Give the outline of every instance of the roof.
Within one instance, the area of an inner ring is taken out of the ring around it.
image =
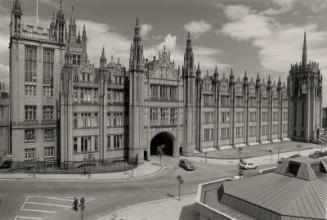
[[[222,203],[242,212],[249,214],[254,215],[259,219],[269,219],[267,215],[271,217],[282,216],[289,216],[301,218],[327,219],[327,173],[314,171],[311,165],[317,164],[326,167],[327,163],[327,159],[318,160],[314,160],[303,158],[298,158],[286,161],[279,166],[275,172],[242,179],[238,181],[226,182],[222,185],[224,192],[220,199]],[[300,163],[297,176],[293,176],[288,173],[289,165],[293,163]],[[265,217],[259,217],[260,215]]]

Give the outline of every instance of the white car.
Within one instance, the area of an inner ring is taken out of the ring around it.
[[[255,164],[250,162],[246,162],[242,161],[244,162],[240,162],[239,166],[241,170],[242,169],[247,170],[252,169],[256,169],[258,166]]]

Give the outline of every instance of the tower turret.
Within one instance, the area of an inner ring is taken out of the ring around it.
[[[70,37],[73,39],[77,38],[76,37],[76,21],[74,11],[74,6],[73,4],[72,9],[70,21],[69,27],[70,33]]]
[[[22,17],[23,13],[22,13],[20,0],[15,0],[13,4],[13,6],[11,14],[11,36],[16,36],[20,34],[21,33]]]
[[[184,75],[188,75],[191,76],[193,75],[194,61],[193,51],[192,46],[192,42],[190,32],[188,32],[187,42],[186,43],[186,47],[184,55],[184,71],[185,71]]]
[[[100,67],[105,68],[106,67],[107,59],[105,55],[105,50],[103,46],[102,54],[100,60]]]
[[[85,25],[84,24],[82,35],[82,52],[81,57],[82,65],[86,65],[87,63],[87,38]]]
[[[197,78],[201,78],[201,72],[200,68],[200,64],[199,62],[197,68],[196,72],[196,76]]]
[[[65,42],[66,36],[66,27],[64,13],[62,7],[62,0],[60,0],[60,4],[59,9],[57,13],[56,24],[56,36],[57,42],[61,44],[62,46]]]
[[[139,71],[143,72],[144,63],[143,50],[143,44],[142,46],[140,31],[141,27],[139,23],[139,19],[137,17],[136,22],[136,24],[134,33],[133,42],[131,46],[130,57],[130,71]]]

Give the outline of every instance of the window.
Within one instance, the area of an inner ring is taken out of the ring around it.
[[[32,105],[25,105],[25,120],[36,120],[36,106]]]
[[[107,150],[110,150],[112,147],[111,141],[111,137],[109,134],[107,137]]]
[[[250,112],[250,122],[256,122],[257,120],[257,112]]]
[[[76,137],[74,137],[73,141],[73,145],[74,153],[77,153],[78,151],[78,138]]]
[[[177,108],[171,108],[170,111],[170,122],[173,126],[174,125],[177,123]]]
[[[279,99],[275,98],[273,100],[273,108],[278,108],[278,100]]]
[[[251,137],[255,137],[256,135],[256,128],[258,127],[254,126],[250,126],[249,129],[249,136]]]
[[[268,112],[262,112],[262,121],[264,122],[268,121]]]
[[[283,112],[283,120],[286,121],[288,120],[288,112]]]
[[[228,123],[230,120],[230,113],[228,112],[221,112],[221,122],[224,123]]]
[[[204,123],[208,124],[213,123],[213,112],[204,112]]]
[[[236,112],[236,122],[243,122],[244,118],[243,120],[243,112]]]
[[[213,140],[213,129],[204,129],[204,141],[209,141]]]
[[[158,85],[151,84],[150,88],[151,90],[151,98],[154,99],[158,99],[159,98],[158,95]]]
[[[268,126],[266,125],[262,125],[264,126],[261,126],[262,135],[268,135]]]
[[[55,138],[54,133],[54,129],[45,129],[44,132],[44,141],[53,141]]]
[[[279,127],[278,125],[273,125],[272,130],[273,135],[274,134],[278,134],[279,132],[278,133]]]
[[[228,107],[230,105],[229,100],[229,96],[226,95],[222,95],[221,98],[221,103],[222,107]]]
[[[288,133],[288,124],[283,124],[283,133],[286,134]]]
[[[43,106],[43,119],[46,120],[52,120],[53,118],[54,106]]]
[[[54,61],[54,51],[55,50],[51,49],[44,48],[43,53],[43,96],[50,97],[54,96],[53,95],[53,79]]]
[[[169,120],[168,122],[169,118],[168,111],[170,109],[166,108],[161,108],[160,111],[161,109],[160,115],[161,113],[161,124],[168,124]]]
[[[91,137],[81,137],[81,152],[86,152],[90,150],[91,144]]]
[[[236,96],[236,106],[239,106],[240,107],[244,105],[244,101],[243,96]]]
[[[256,97],[250,97],[250,107],[252,107],[252,108],[257,106],[257,101]]]
[[[73,115],[73,128],[77,128],[78,126],[78,115],[79,114],[75,113]]]
[[[268,98],[267,97],[263,97],[262,100],[262,107],[263,107],[267,108],[268,106]]]
[[[25,96],[36,96],[36,85],[25,85]]]
[[[26,46],[25,49],[25,85],[28,84],[36,84],[37,76],[36,78],[37,60],[37,48],[32,46]]]
[[[35,148],[31,148],[29,149],[25,149],[25,160],[31,160],[35,159]]]
[[[158,109],[156,108],[151,108],[150,111],[150,120],[153,124],[154,123],[158,121]]]
[[[236,137],[239,138],[243,137],[244,135],[244,131],[243,127],[236,127]]]
[[[54,147],[45,147],[44,150],[44,158],[50,158],[54,157]]]
[[[98,136],[94,136],[94,151],[97,151],[98,149]]]
[[[224,140],[229,139],[230,138],[230,134],[229,130],[231,129],[228,128],[221,128],[221,139]]]
[[[211,95],[204,95],[203,98],[204,102],[204,106],[212,106],[213,102],[213,96]]]
[[[278,112],[273,112],[273,119],[274,121],[278,121]]]
[[[112,136],[114,137],[114,146],[113,144],[114,149],[118,149],[123,147],[123,135],[119,134],[121,135],[116,135]]]
[[[25,130],[25,142],[35,142],[35,130],[33,129],[29,129]]]
[[[170,100],[177,100],[177,87],[175,86],[170,86]]]

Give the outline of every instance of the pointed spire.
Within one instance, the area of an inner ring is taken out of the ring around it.
[[[192,45],[190,33],[188,33],[187,41],[186,43],[186,47],[184,55],[184,71],[186,71],[185,75],[193,75],[194,73],[194,59]]]
[[[230,76],[230,80],[233,81],[234,79],[234,77],[233,68],[231,68]]]
[[[196,75],[199,79],[201,76],[200,63],[198,61],[198,64],[196,72]]]
[[[307,45],[306,36],[306,32],[305,30],[304,35],[303,47],[302,58],[302,64],[304,68],[307,64]]]
[[[218,68],[216,64],[215,69],[215,70],[214,74],[218,74]]]
[[[60,4],[59,9],[62,10],[63,9],[63,5],[62,0],[60,0]]]
[[[244,77],[243,81],[244,79],[244,83],[247,83],[248,81],[247,71],[245,69]]]
[[[103,46],[102,54],[100,60],[100,67],[105,67],[106,65],[107,60],[105,54],[105,50]]]
[[[270,74],[269,74],[267,83],[270,84],[271,84],[271,79]]]
[[[21,5],[20,0],[15,0],[13,4],[12,12],[20,14],[22,14]]]

